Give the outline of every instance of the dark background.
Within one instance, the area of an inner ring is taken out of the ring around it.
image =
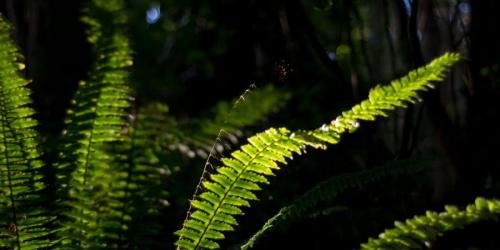
[[[341,194],[334,204],[324,204],[318,211],[326,210],[335,212],[304,215],[305,219],[264,238],[259,247],[263,249],[321,249],[326,248],[351,249],[390,226],[395,219],[402,219],[429,209],[441,209],[444,204],[466,205],[477,196],[498,197],[500,190],[498,108],[500,93],[500,54],[498,33],[500,2],[496,0],[463,1],[427,0],[400,1],[392,0],[357,1],[239,0],[198,1],[187,0],[129,0],[130,34],[135,54],[135,62],[132,75],[139,106],[156,100],[168,104],[172,114],[181,121],[202,115],[218,101],[238,97],[252,84],[259,86],[270,83],[291,92],[293,97],[281,110],[250,131],[257,132],[270,126],[285,126],[292,129],[317,127],[365,97],[369,89],[379,83],[385,83],[447,51],[459,51],[465,59],[455,67],[449,78],[435,91],[423,95],[424,102],[396,112],[389,118],[373,123],[362,124],[359,132],[345,137],[343,142],[325,152],[313,152],[291,163],[261,194],[261,199],[242,218],[237,232],[229,234],[225,247],[236,246],[262,225],[265,220],[320,181],[334,175],[370,168],[395,159],[416,159],[432,157],[433,161],[424,173],[389,179]],[[65,113],[79,81],[85,79],[91,66],[91,48],[85,39],[85,27],[80,21],[84,0],[1,0],[0,10],[16,27],[15,38],[25,56],[27,77],[32,79],[33,96],[48,161],[53,159],[53,146],[62,130]],[[497,233],[500,229],[498,224],[486,223],[451,233],[434,244],[434,249],[500,249]],[[182,168],[187,171],[175,185],[184,185],[183,190],[192,190],[203,164],[201,160],[188,160]],[[173,209],[179,214],[185,213],[187,191],[174,202]],[[174,230],[181,225],[182,216],[172,221],[164,221]],[[173,235],[165,235],[165,242],[173,241]],[[155,9],[161,11],[157,20],[153,14]]]

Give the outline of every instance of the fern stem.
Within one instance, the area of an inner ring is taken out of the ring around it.
[[[212,156],[216,150],[216,146],[221,136],[221,134],[223,130],[219,130],[215,140],[215,143],[212,144],[209,154],[205,162],[203,170],[201,177],[198,182],[194,193],[193,192],[192,200],[194,200],[198,194],[198,191],[200,188],[204,179],[204,176],[207,172],[207,168],[210,164],[210,162],[209,162]],[[192,206],[190,202],[188,210],[186,214],[185,220],[186,222],[189,217],[190,213],[192,209]]]
[[[84,166],[83,183],[84,187],[86,185],[88,176],[88,169],[91,158],[91,151],[93,143],[93,139],[95,123],[96,119],[93,119],[92,124],[91,122],[90,133],[88,139],[88,144],[87,148],[85,152],[86,154]]]

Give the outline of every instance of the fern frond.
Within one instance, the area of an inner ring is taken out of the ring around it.
[[[492,199],[477,198],[474,204],[467,205],[466,209],[462,210],[454,206],[446,206],[444,212],[439,212],[428,211],[423,215],[408,219],[404,222],[395,222],[395,228],[386,230],[380,234],[378,239],[374,239],[370,238],[367,243],[361,244],[361,249],[366,250],[391,249],[407,250],[412,249],[426,249],[425,243],[436,240],[439,237],[449,231],[462,228],[466,226],[480,221],[491,220],[497,220],[500,213],[500,200]]]
[[[377,167],[367,170],[335,176],[325,181],[320,183],[307,192],[301,197],[292,202],[291,204],[280,209],[278,213],[265,222],[262,228],[258,231],[245,243],[241,247],[241,249],[248,249],[253,248],[260,238],[268,232],[276,228],[309,215],[313,209],[317,207],[318,203],[323,202],[330,202],[346,189],[361,187],[367,184],[378,181],[382,178],[389,176],[404,174],[416,173],[424,168],[425,161],[406,160],[402,161],[391,162],[383,166]]]
[[[46,198],[42,193],[45,187],[41,170],[43,166],[38,149],[38,134],[35,129],[37,123],[32,117],[34,110],[28,105],[31,105],[30,90],[25,86],[30,82],[23,78],[18,71],[25,66],[20,62],[22,57],[10,38],[12,29],[0,13],[0,215],[0,249],[43,249],[50,248],[54,243],[50,238],[52,233],[48,225],[54,220],[43,205]]]
[[[159,103],[153,103],[139,109],[131,127],[125,142],[116,146],[112,153],[115,159],[114,166],[126,166],[127,176],[120,192],[123,192],[123,201],[119,210],[123,211],[122,223],[127,229],[122,233],[119,249],[159,249],[165,243],[158,239],[163,239],[167,231],[163,223],[157,223],[161,221],[168,221],[167,209],[170,205],[168,187],[168,181],[172,173],[176,154],[164,149],[178,139],[170,133],[175,124],[173,119],[169,119],[167,106]]]
[[[277,111],[290,97],[291,94],[270,84],[260,88],[249,89],[236,99],[232,101],[222,101],[217,103],[210,113],[210,118],[203,118],[195,119],[188,124],[187,128],[182,128],[181,131],[190,131],[182,138],[183,144],[178,145],[190,156],[197,155],[206,158],[212,147],[214,138],[217,137],[220,130],[224,131],[221,139],[225,139],[224,142],[218,142],[215,148],[220,153],[225,149],[229,149],[231,144],[236,144],[238,137],[242,137],[237,133],[241,134],[240,130],[244,127],[251,126],[256,124],[270,114]]]
[[[65,218],[60,218],[64,228],[60,232],[64,245],[68,244],[72,247],[91,248],[102,248],[103,238],[117,238],[115,234],[103,233],[103,230],[109,232],[111,228],[122,228],[107,217],[121,218],[121,212],[114,209],[120,193],[113,193],[113,188],[122,183],[121,178],[126,178],[125,174],[118,169],[113,169],[110,163],[110,158],[105,149],[106,144],[123,140],[122,132],[126,124],[125,120],[131,101],[131,92],[128,81],[129,74],[126,69],[132,64],[131,50],[126,33],[127,14],[124,9],[124,0],[94,0],[89,2],[83,21],[89,25],[88,39],[94,47],[95,60],[87,82],[82,82],[72,102],[72,108],[68,113],[66,122],[67,130],[63,136],[64,144],[60,151],[60,162],[58,166],[59,198],[64,201],[69,200],[64,212]]]
[[[176,232],[180,239],[175,243],[179,248],[188,249],[208,248],[213,250],[220,247],[216,241],[223,239],[225,231],[232,231],[237,224],[235,216],[244,214],[241,208],[250,206],[250,202],[257,199],[255,192],[261,189],[261,185],[269,183],[268,176],[274,175],[274,171],[281,169],[277,163],[287,164],[287,160],[292,158],[294,153],[301,154],[308,147],[325,149],[328,144],[334,144],[338,143],[342,134],[346,132],[354,132],[359,126],[359,121],[371,121],[380,116],[387,116],[387,112],[398,107],[405,107],[407,102],[413,102],[418,99],[417,92],[433,87],[432,82],[442,80],[445,74],[452,65],[459,60],[459,55],[454,53],[447,53],[431,62],[426,66],[410,72],[407,76],[392,82],[388,86],[376,87],[370,91],[368,99],[346,111],[329,124],[325,124],[316,130],[292,132],[285,128],[276,129],[272,128],[249,138],[249,144],[243,145],[240,150],[234,151],[229,158],[222,158],[223,166],[218,167],[215,173],[210,175],[210,180],[203,181],[202,185],[206,190],[192,200],[191,205],[195,210],[184,223],[182,229]]]

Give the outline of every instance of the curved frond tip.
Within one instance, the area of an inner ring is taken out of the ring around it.
[[[418,91],[426,90],[432,87],[434,82],[442,80],[449,68],[461,58],[455,53],[447,53],[425,66],[411,72],[406,76],[386,86],[378,86],[371,90],[368,98],[342,114],[330,123],[326,124],[315,130],[292,132],[285,128],[276,129],[272,128],[249,138],[248,143],[232,153],[230,157],[222,159],[222,165],[216,169],[216,173],[211,174],[209,179],[202,182],[202,186],[206,190],[192,200],[191,205],[194,211],[189,211],[189,216],[185,221],[182,228],[175,233],[180,237],[176,244],[178,248],[187,249],[197,249],[201,248],[216,249],[221,246],[216,242],[224,238],[224,232],[233,230],[237,223],[236,216],[243,214],[242,208],[250,206],[250,202],[258,199],[255,192],[261,189],[261,185],[270,183],[268,178],[281,168],[278,163],[286,165],[288,160],[292,158],[294,153],[301,154],[308,147],[325,149],[328,144],[338,144],[342,133],[355,131],[359,126],[359,121],[371,121],[380,116],[387,116],[388,112],[398,107],[405,107],[407,103],[418,100]]]

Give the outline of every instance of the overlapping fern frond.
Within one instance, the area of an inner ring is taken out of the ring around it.
[[[241,249],[248,249],[253,248],[260,238],[270,231],[284,225],[305,217],[311,214],[320,202],[330,202],[346,189],[361,187],[367,184],[378,181],[385,177],[417,172],[423,169],[425,165],[425,161],[408,160],[391,162],[383,166],[357,172],[334,176],[325,181],[320,183],[290,204],[280,209],[278,213],[265,222],[261,229],[251,236],[249,240],[241,246]]]
[[[32,117],[34,111],[31,106],[30,90],[25,86],[29,83],[17,71],[25,66],[21,62],[22,57],[10,38],[11,28],[0,13],[0,249],[43,249],[50,248],[53,244],[49,224],[53,219],[43,205],[46,199],[42,192],[45,187],[41,170],[43,166],[38,149],[38,134],[35,129],[37,123]]]
[[[122,133],[126,125],[127,110],[130,106],[131,100],[127,68],[132,65],[131,51],[126,32],[127,15],[124,9],[124,0],[91,0],[86,9],[86,16],[82,19],[89,26],[88,39],[94,47],[94,64],[89,75],[89,80],[81,84],[72,102],[72,108],[68,113],[66,122],[67,130],[63,136],[64,144],[60,151],[60,162],[58,166],[58,178],[59,188],[58,197],[68,205],[63,212],[65,217],[60,219],[63,227],[59,235],[64,238],[62,246],[68,245],[74,248],[99,248],[105,246],[110,247],[108,240],[114,240],[123,227],[113,218],[122,218],[122,212],[115,209],[120,206],[120,199],[123,194],[119,192],[112,192],[120,189],[123,184],[123,180],[127,178],[126,172],[112,168],[110,156],[106,153],[106,144],[113,143],[123,140]]]
[[[417,216],[404,222],[395,222],[395,228],[387,230],[380,234],[378,239],[369,239],[368,242],[361,245],[361,250],[396,249],[404,250],[417,249],[427,249],[426,242],[430,242],[435,240],[446,232],[453,230],[460,229],[470,224],[486,220],[498,220],[500,213],[500,200],[492,199],[477,198],[474,204],[467,205],[466,209],[462,210],[454,206],[446,206],[444,212],[439,212],[427,211],[425,215]]]
[[[243,145],[240,150],[234,151],[229,158],[222,158],[223,165],[216,169],[217,173],[211,174],[209,180],[202,181],[202,185],[206,190],[192,200],[191,205],[194,209],[184,223],[182,229],[176,232],[180,239],[175,244],[181,249],[195,249],[204,248],[215,249],[220,247],[216,241],[224,239],[224,232],[233,230],[237,222],[235,216],[244,214],[241,208],[250,206],[250,202],[257,199],[255,192],[261,189],[261,185],[269,183],[268,176],[274,175],[274,171],[281,169],[278,163],[286,164],[288,159],[291,159],[294,153],[301,154],[308,146],[316,148],[325,148],[329,144],[338,144],[342,133],[355,131],[359,126],[359,121],[371,121],[380,116],[387,116],[387,112],[398,107],[405,107],[407,102],[413,102],[419,98],[417,92],[433,87],[432,82],[442,80],[445,74],[452,65],[459,60],[459,55],[454,53],[447,53],[431,62],[426,66],[410,72],[408,75],[385,86],[378,86],[371,90],[368,98],[342,114],[330,123],[326,124],[315,130],[292,132],[285,128],[276,129],[272,128],[249,138],[249,144]]]
[[[267,85],[263,87],[249,89],[236,99],[231,101],[222,101],[217,103],[210,114],[210,118],[203,118],[195,119],[186,126],[182,126],[182,131],[186,131],[190,134],[183,132],[182,143],[177,145],[181,150],[190,156],[197,155],[206,158],[212,147],[214,138],[218,136],[219,131],[224,131],[221,136],[224,141],[216,142],[215,149],[220,153],[225,149],[229,149],[231,145],[236,143],[238,137],[241,137],[241,128],[254,125],[279,108],[285,102],[290,98],[290,93],[271,85]]]
[[[120,241],[120,249],[160,249],[165,243],[158,239],[164,239],[167,233],[165,224],[157,222],[162,221],[167,222],[169,218],[166,210],[170,205],[168,188],[169,178],[174,170],[175,154],[171,151],[165,150],[168,146],[179,139],[170,133],[175,129],[174,120],[168,116],[168,106],[158,103],[153,103],[139,109],[125,140],[123,144],[114,146],[111,152],[115,159],[113,164],[121,169],[126,169],[127,176],[120,192],[123,192],[123,201],[120,208],[123,214],[120,221],[122,225],[126,225],[126,229],[122,233]]]
[[[231,140],[236,140],[237,134],[243,127],[250,126],[262,120],[265,116],[274,111],[285,101],[289,98],[289,93],[269,85],[262,88],[248,90],[234,102],[220,101],[212,110],[212,118],[200,118],[189,121],[185,124],[179,124],[168,112],[168,107],[164,104],[154,102],[139,108],[128,131],[126,141],[112,153],[118,164],[127,167],[128,176],[126,183],[124,205],[123,210],[129,220],[122,222],[128,226],[123,238],[122,247],[149,249],[158,249],[165,243],[158,240],[168,233],[165,226],[157,222],[173,220],[166,215],[171,201],[168,191],[171,175],[179,169],[175,167],[179,160],[179,152],[192,158],[195,154],[206,157],[213,141],[220,129],[225,131],[219,139],[216,148],[220,150],[230,147]],[[227,145],[223,139],[228,139]]]

